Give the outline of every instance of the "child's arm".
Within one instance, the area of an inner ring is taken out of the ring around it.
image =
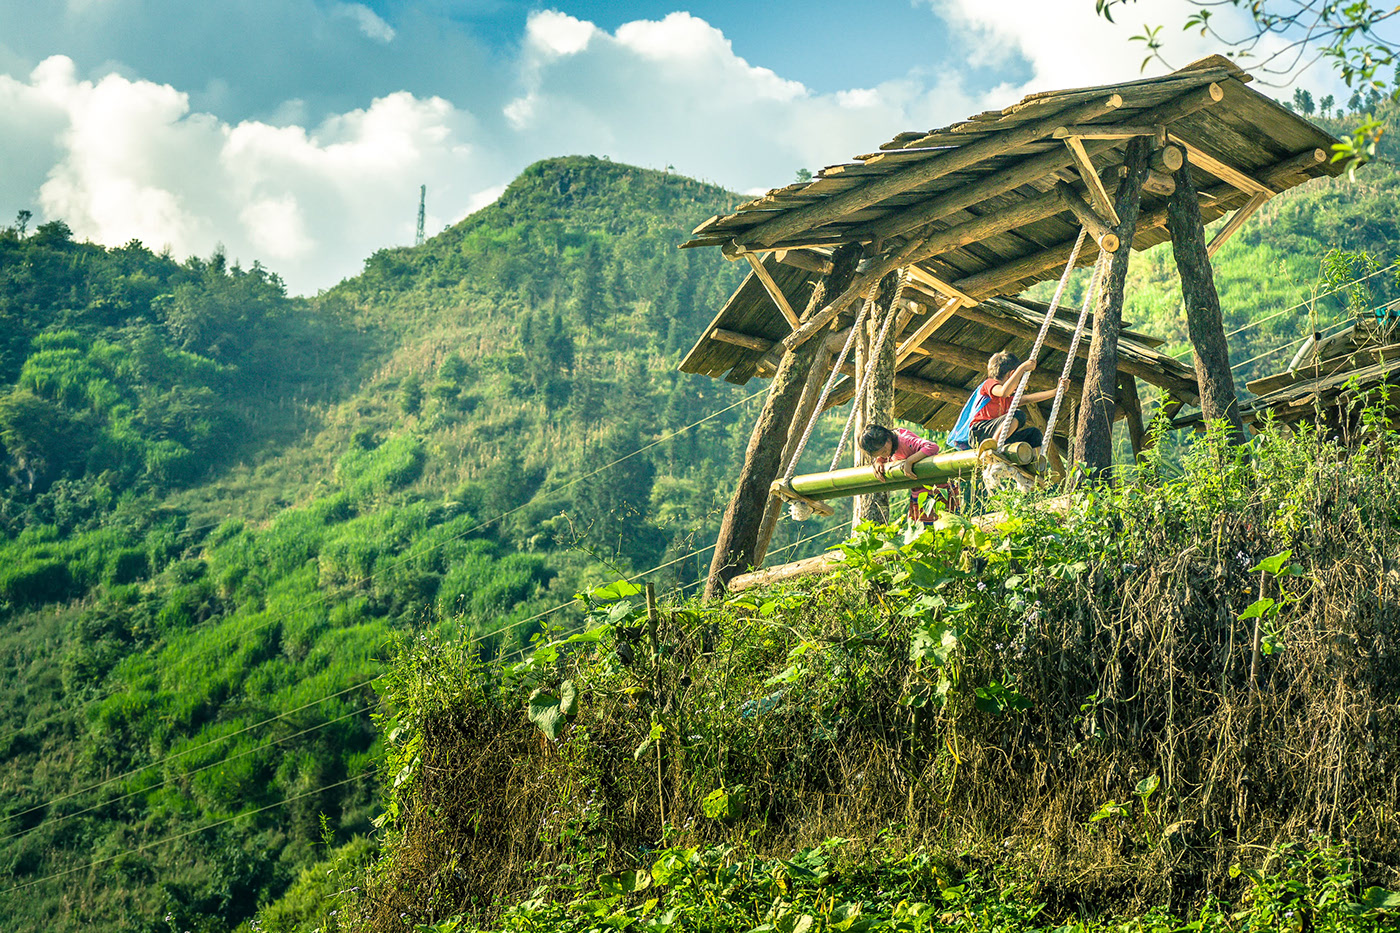
[[[1023,377],[1036,369],[1036,361],[1028,360],[1019,365],[1006,379],[991,387],[992,394],[999,398],[1004,398],[1014,394],[1015,389]]]
[[[1022,400],[1024,402],[1036,403],[1044,401],[1052,401],[1056,394],[1057,389],[1051,389],[1038,392],[1023,395]],[[1062,379],[1059,380],[1061,384],[1067,386],[1069,381]]]
[[[912,479],[917,478],[911,467],[931,454],[927,449],[915,452],[907,458],[899,462],[899,468],[906,476]]]
[[[917,478],[912,470],[912,466],[923,459],[939,452],[940,448],[936,442],[917,437],[911,434],[907,435],[918,448],[900,463],[900,470],[908,477],[912,479]]]

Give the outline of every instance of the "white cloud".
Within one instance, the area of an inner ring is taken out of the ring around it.
[[[359,3],[343,3],[334,8],[336,13],[349,18],[355,22],[364,36],[385,43],[391,42],[396,37],[396,31],[384,20],[368,7]]]
[[[528,18],[526,30],[526,45],[532,51],[550,58],[577,54],[585,50],[593,36],[600,31],[593,24],[554,10],[534,12]]]
[[[1197,6],[1182,0],[1140,0],[1115,9],[1115,23],[1102,18],[1088,0],[996,0],[921,0],[960,33],[960,46],[970,49],[970,64],[1000,66],[1018,57],[1031,65],[1031,77],[1021,86],[1006,89],[1009,95],[1122,81],[1165,73],[1169,69],[1155,59],[1141,69],[1148,54],[1145,44],[1130,39],[1145,32],[1146,26],[1163,26],[1164,54],[1175,68],[1223,50],[1218,39],[1180,28]],[[1219,33],[1230,37],[1247,35],[1252,28],[1246,12],[1225,4],[1215,9],[1212,21]],[[1252,60],[1258,62],[1287,43],[1280,37],[1266,37]],[[1308,82],[1329,81],[1331,77],[1316,69],[1307,75]],[[1260,86],[1262,92],[1280,94],[1280,90]],[[1248,72],[1251,59],[1240,62]]]
[[[379,93],[352,107],[327,110],[291,94],[262,109],[263,119],[225,120],[191,106],[205,91],[142,79],[127,69],[80,75],[67,57],[51,56],[25,77],[0,75],[0,208],[39,207],[44,219],[64,218],[79,236],[112,245],[136,237],[156,247],[169,243],[178,255],[209,254],[219,242],[246,264],[257,259],[284,276],[294,292],[319,289],[357,271],[365,257],[381,246],[412,243],[419,184],[428,184],[429,232],[491,202],[529,162],[549,156],[588,153],[712,180],[739,191],[760,191],[790,182],[797,167],[816,168],[870,150],[902,130],[926,130],[1017,99],[1024,92],[1136,78],[1141,52],[1125,41],[1131,29],[1097,20],[1091,4],[1008,0],[924,0],[957,36],[956,45],[1008,57],[1027,82],[970,92],[963,61],[864,87],[823,94],[743,59],[719,29],[682,11],[608,30],[555,10],[530,14],[515,58],[500,65],[499,77],[447,94]],[[423,28],[403,20],[401,36],[360,3],[328,4],[356,21],[376,55],[406,49]],[[1134,13],[1168,22],[1182,10],[1180,0],[1143,0]]]
[[[387,95],[362,109],[333,117],[312,128],[247,121],[232,125],[190,110],[186,95],[168,86],[109,75],[96,82],[77,80],[70,60],[58,55],[45,61],[25,84],[0,76],[0,128],[12,131],[0,152],[9,164],[9,149],[47,151],[50,161],[31,159],[0,181],[0,195],[12,203],[26,205],[25,189],[35,193],[44,218],[64,218],[78,236],[113,246],[137,238],[156,248],[169,244],[178,255],[207,254],[220,242],[245,263],[258,259],[284,275],[294,290],[315,290],[354,272],[365,257],[382,245],[412,241],[418,184],[426,182],[439,204],[460,204],[459,217],[482,186],[464,187],[456,179],[482,170],[467,139],[476,124],[471,116],[439,98],[418,99],[406,93]]]

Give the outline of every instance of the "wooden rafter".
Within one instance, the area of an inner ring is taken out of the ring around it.
[[[1053,138],[1060,139],[1071,137],[1082,139],[1110,139],[1114,140],[1125,139],[1141,136],[1160,136],[1165,133],[1165,127],[1161,125],[1122,125],[1085,125],[1059,126],[1052,134]]]
[[[1097,171],[1094,167],[1081,139],[1076,136],[1067,136],[1062,138],[1072,155],[1079,174],[1089,192],[1095,208],[1099,215],[1109,221],[1112,227],[1117,227],[1120,223],[1117,213]]]
[[[936,290],[945,296],[960,298],[965,305],[975,303],[974,299],[954,285],[921,266],[917,265],[910,265],[909,270],[912,280],[922,285]]]
[[[1055,116],[1025,123],[1004,132],[934,156],[864,185],[785,213],[739,234],[735,241],[751,249],[774,244],[799,231],[816,228],[891,197],[996,156],[1006,154],[1045,137],[1061,122],[1079,122],[1096,118],[1122,107],[1123,97],[1110,93],[1100,98],[1077,105]]]
[[[744,254],[755,275],[763,285],[771,298],[794,330],[800,326],[800,321],[784,294],[763,264],[762,259],[751,253]]]
[[[1211,240],[1206,248],[1207,258],[1212,258],[1225,242],[1239,230],[1247,219],[1268,201],[1272,195],[1264,191],[1255,193],[1246,204],[1237,209],[1225,226]]]
[[[1265,193],[1272,195],[1278,192],[1262,182],[1212,156],[1191,144],[1173,136],[1172,142],[1184,148],[1191,164],[1240,190],[1252,193]]]
[[[1108,221],[1095,212],[1071,186],[1063,182],[1057,185],[1056,191],[1062,203],[1069,208],[1101,249],[1108,253],[1116,252],[1119,246],[1119,240]]]
[[[898,346],[895,363],[896,369],[930,336],[956,314],[963,301],[962,297],[953,297],[933,314]]]

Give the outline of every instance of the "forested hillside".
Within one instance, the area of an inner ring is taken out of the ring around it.
[[[748,408],[742,405],[606,469],[598,469],[746,397],[735,386],[694,383],[674,371],[680,352],[737,283],[739,271],[716,256],[673,249],[686,230],[732,202],[728,192],[682,178],[583,157],[533,165],[496,203],[417,249],[384,250],[367,260],[364,274],[312,299],[290,299],[273,273],[230,265],[222,255],[179,262],[134,243],[112,251],[74,241],[61,221],[26,230],[24,218],[0,235],[0,461],[0,620],[0,783],[4,796],[0,854],[7,889],[73,869],[73,874],[4,893],[6,930],[119,929],[222,929],[248,916],[316,856],[323,814],[337,839],[369,831],[377,782],[372,682],[394,638],[437,628],[484,638],[501,628],[500,651],[524,645],[541,623],[514,624],[569,601],[586,582],[669,564],[651,577],[664,588],[697,578],[714,525]],[[158,845],[150,844],[290,798],[294,802]]]
[[[333,848],[368,858],[375,820],[399,774],[382,771],[395,721],[373,722],[386,660],[420,635],[516,660],[540,631],[573,632],[585,615],[573,596],[591,585],[648,570],[664,595],[699,579],[756,409],[759,383],[743,387],[678,374],[675,364],[745,271],[714,252],[674,249],[699,220],[732,207],[738,196],[690,179],[577,156],[532,165],[492,204],[419,247],[380,250],[360,275],[314,298],[290,298],[271,270],[233,265],[222,255],[179,261],[135,243],[111,250],[75,241],[61,221],[29,229],[26,215],[0,233],[0,908],[7,930],[213,931],[237,928],[270,902],[286,917],[311,915],[299,901],[320,897],[310,869]],[[1394,260],[1394,169],[1377,164],[1357,175],[1279,196],[1216,257],[1228,329],[1249,325],[1328,285],[1322,260],[1333,248],[1368,251],[1380,269]],[[1160,249],[1135,257],[1129,319],[1185,347],[1169,252]],[[1305,311],[1290,311],[1231,339],[1241,362],[1306,332]],[[775,549],[824,529],[784,522]],[[828,455],[833,424],[825,426],[807,452],[813,463]],[[1393,295],[1389,272],[1358,303]],[[1353,254],[1332,260],[1353,274],[1371,260]],[[1335,318],[1347,304],[1334,296],[1318,307]]]

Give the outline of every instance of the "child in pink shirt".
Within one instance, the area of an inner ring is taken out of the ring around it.
[[[873,470],[882,478],[886,477],[888,466],[892,463],[909,478],[917,478],[911,467],[924,458],[938,453],[940,449],[937,443],[922,438],[907,429],[891,429],[885,426],[872,424],[865,429],[859,440],[859,446],[873,461]],[[915,521],[931,522],[936,518],[933,502],[941,502],[946,509],[953,509],[958,494],[951,483],[944,483],[933,489],[922,486],[911,488],[909,515]],[[920,508],[920,496],[926,496],[924,508]]]

